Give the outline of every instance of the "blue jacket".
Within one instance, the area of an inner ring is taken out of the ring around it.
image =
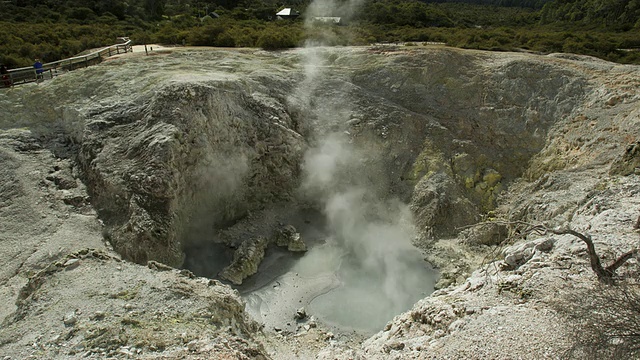
[[[36,70],[37,75],[38,74],[42,74],[44,70],[42,69],[43,65],[40,61],[36,61],[33,66]]]

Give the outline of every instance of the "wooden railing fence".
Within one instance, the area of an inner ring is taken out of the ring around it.
[[[101,62],[103,58],[117,54],[131,52],[132,51],[132,41],[127,38],[122,38],[126,42],[107,47],[89,54],[65,59],[48,63],[44,63],[41,69],[36,69],[32,67],[25,67],[8,70],[8,79],[4,78],[0,82],[0,86],[10,86],[23,84],[36,81],[40,81],[46,79],[50,79],[58,75],[62,71],[68,71],[97,64]]]

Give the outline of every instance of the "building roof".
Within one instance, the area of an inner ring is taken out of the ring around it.
[[[286,8],[275,14],[278,16],[299,16],[299,13],[291,8]]]

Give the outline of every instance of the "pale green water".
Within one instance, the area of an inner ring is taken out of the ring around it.
[[[309,312],[329,325],[346,330],[355,330],[359,332],[370,333],[380,331],[388,321],[392,320],[394,316],[410,309],[415,302],[433,292],[437,274],[420,256],[419,251],[402,253],[402,271],[386,271],[385,264],[365,265],[352,256],[344,255],[342,263],[335,271],[340,283],[338,287],[312,300],[309,306]]]

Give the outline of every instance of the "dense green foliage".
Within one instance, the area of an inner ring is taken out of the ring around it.
[[[530,8],[537,9],[542,8],[545,4],[552,0],[436,0],[432,1],[427,2],[444,3],[464,3],[478,5],[486,5],[504,7],[513,7]]]
[[[0,61],[12,67],[29,66],[37,56],[47,62],[70,56],[87,49],[113,44],[118,36],[128,36],[139,43],[183,44],[201,46],[284,48],[297,46],[308,40],[334,45],[361,45],[379,42],[443,42],[449,45],[467,48],[497,50],[525,50],[541,52],[568,52],[591,55],[619,62],[640,63],[640,52],[626,50],[640,48],[640,0],[370,0],[366,0],[345,26],[324,25],[321,30],[304,28],[304,19],[275,20],[275,13],[286,4],[304,13],[310,0],[292,0],[285,3],[274,0],[170,0],[13,0],[0,3],[0,12],[3,16],[0,26]],[[326,16],[343,16],[339,7],[335,7]]]
[[[587,26],[598,27],[606,26],[609,30],[621,30],[625,31],[635,28],[640,30],[640,0],[557,0],[547,4],[542,8],[541,19],[542,23],[551,23],[560,21],[565,22],[571,22]]]

